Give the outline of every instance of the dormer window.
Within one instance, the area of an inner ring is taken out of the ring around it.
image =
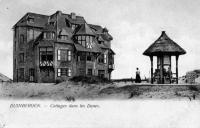
[[[76,24],[71,24],[71,27],[73,31],[79,26]]]
[[[54,39],[55,37],[55,33],[53,32],[44,32],[43,34],[43,38],[46,39]]]
[[[67,31],[64,29],[60,30],[59,33],[58,38],[61,40],[67,40],[69,35]]]
[[[34,18],[33,17],[29,17],[28,15],[27,19],[28,23],[34,23]]]
[[[103,44],[103,41],[98,41],[99,44]]]
[[[59,35],[59,38],[62,40],[67,40],[68,39],[68,35]]]
[[[56,24],[54,23],[56,22],[52,21],[48,23],[53,26]]]

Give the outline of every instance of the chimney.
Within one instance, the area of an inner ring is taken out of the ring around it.
[[[108,30],[105,26],[103,29],[103,33],[108,33]]]
[[[57,11],[55,12],[60,16],[62,13],[63,12],[59,10]]]
[[[76,15],[73,11],[71,14],[71,19],[76,19]]]

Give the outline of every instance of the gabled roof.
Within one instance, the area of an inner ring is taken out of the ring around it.
[[[75,30],[75,35],[90,35],[95,36],[95,34],[91,28],[86,24],[88,23],[85,23],[83,24]]]
[[[1,73],[0,74],[0,81],[3,82],[8,82],[13,80],[11,79],[10,78],[6,76]]]
[[[101,34],[103,30],[103,28],[99,25],[88,24],[90,27],[91,28],[95,31],[96,34]]]
[[[162,33],[160,37],[152,44],[150,45],[148,49],[145,50],[143,54],[148,56],[157,55],[164,54],[177,55],[181,55],[186,53],[187,52],[176,43],[172,40],[166,35],[165,31],[162,31]]]
[[[48,20],[49,16],[45,15],[38,14],[30,12],[29,12],[23,16],[13,27],[13,28],[17,26],[27,26],[40,27],[44,27]],[[27,18],[33,18],[34,20],[34,22],[30,23],[32,22],[27,22]]]
[[[84,24],[85,23],[85,19],[81,16],[76,16],[75,20],[74,18],[73,20],[69,14],[62,14],[64,18],[65,17],[70,23],[75,24]]]
[[[106,34],[101,34],[101,35],[103,39],[108,41],[113,40],[113,37],[108,33]]]

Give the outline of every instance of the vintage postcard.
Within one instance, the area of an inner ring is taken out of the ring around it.
[[[200,128],[200,51],[199,53],[200,46],[199,42],[200,38],[200,0],[193,1],[185,0],[86,0],[30,0],[0,0],[0,111],[0,128],[91,128]]]

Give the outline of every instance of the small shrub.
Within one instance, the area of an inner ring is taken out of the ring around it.
[[[66,95],[65,99],[68,101],[75,101],[75,98],[71,96],[69,96],[67,97]]]
[[[198,86],[192,85],[190,87],[189,85],[189,90],[194,91],[198,91],[200,90],[196,87]]]
[[[71,77],[70,81],[77,82],[87,83],[91,84],[102,83],[109,83],[110,81],[106,78],[101,78],[97,76],[76,76],[72,78]]]
[[[141,95],[141,93],[136,91],[132,92],[131,91],[129,98],[129,99],[133,97]]]
[[[61,80],[57,79],[55,80],[55,84],[58,84],[62,82]]]
[[[177,96],[181,96],[180,92],[179,94],[178,91],[175,91],[175,95]]]

